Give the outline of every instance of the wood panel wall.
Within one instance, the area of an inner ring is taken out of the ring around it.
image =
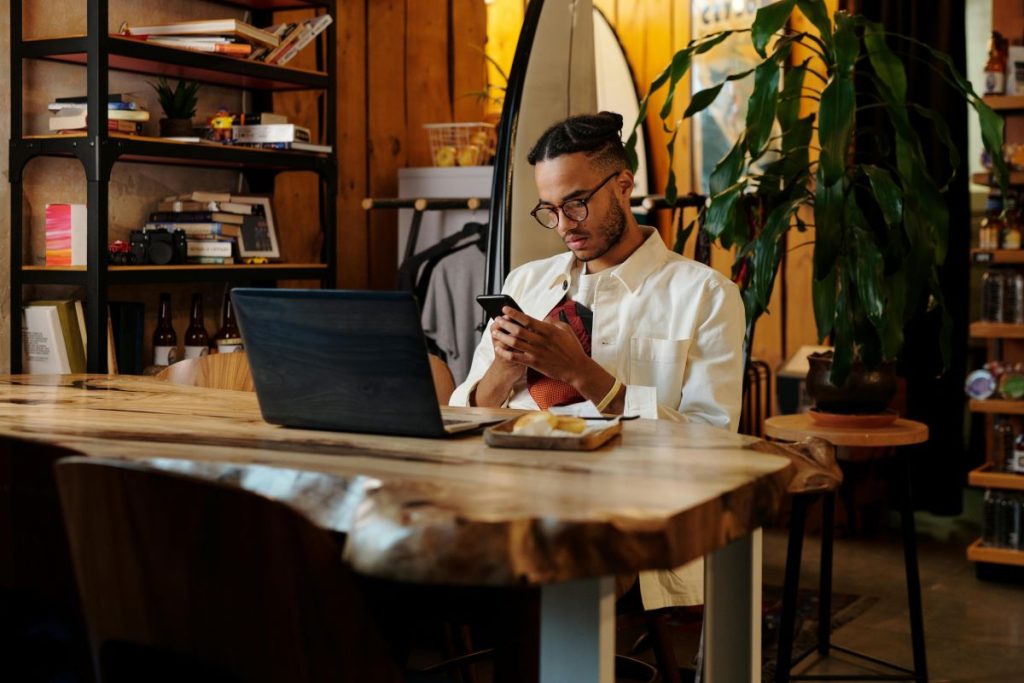
[[[487,78],[484,50],[486,39],[486,7],[483,0],[347,0],[338,4],[338,160],[339,164],[338,211],[338,286],[345,288],[393,289],[395,283],[397,251],[397,211],[364,212],[359,203],[366,197],[395,197],[398,190],[397,176],[399,167],[432,165],[423,123],[482,120],[485,104],[470,93],[484,90]]]

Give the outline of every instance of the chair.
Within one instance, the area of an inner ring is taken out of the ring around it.
[[[244,350],[232,353],[217,353],[180,361],[169,366],[156,375],[156,378],[176,384],[217,389],[225,389],[243,391],[254,391],[250,367]]]
[[[454,379],[450,369],[444,360],[433,354],[428,354],[435,390],[439,404],[443,406],[448,405],[451,395],[456,387]]]
[[[144,463],[74,457],[59,463],[56,472],[96,668],[102,683],[193,681],[227,682],[400,681],[401,677],[364,608],[353,574],[341,563],[339,549],[332,537],[289,506],[227,485],[147,468]]]
[[[80,454],[70,449],[3,436],[0,440],[0,680],[92,680],[86,636],[53,469],[59,459]]]

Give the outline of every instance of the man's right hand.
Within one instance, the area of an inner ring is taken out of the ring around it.
[[[486,407],[499,407],[504,405],[515,383],[525,375],[526,366],[516,361],[514,357],[520,353],[507,346],[496,338],[496,333],[519,325],[504,315],[494,319],[489,329],[495,352],[494,360],[477,385],[470,401],[471,405]]]

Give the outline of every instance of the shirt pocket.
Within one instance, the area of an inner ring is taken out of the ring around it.
[[[628,384],[655,387],[659,404],[675,408],[680,404],[681,395],[690,339],[662,339],[643,337],[633,337],[630,341],[630,375]]]

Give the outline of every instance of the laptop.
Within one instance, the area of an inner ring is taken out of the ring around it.
[[[261,413],[265,421],[290,427],[406,436],[439,437],[471,430],[502,420],[472,420],[453,411],[444,416],[436,397],[418,306],[410,292],[237,288],[230,294],[250,365]]]

